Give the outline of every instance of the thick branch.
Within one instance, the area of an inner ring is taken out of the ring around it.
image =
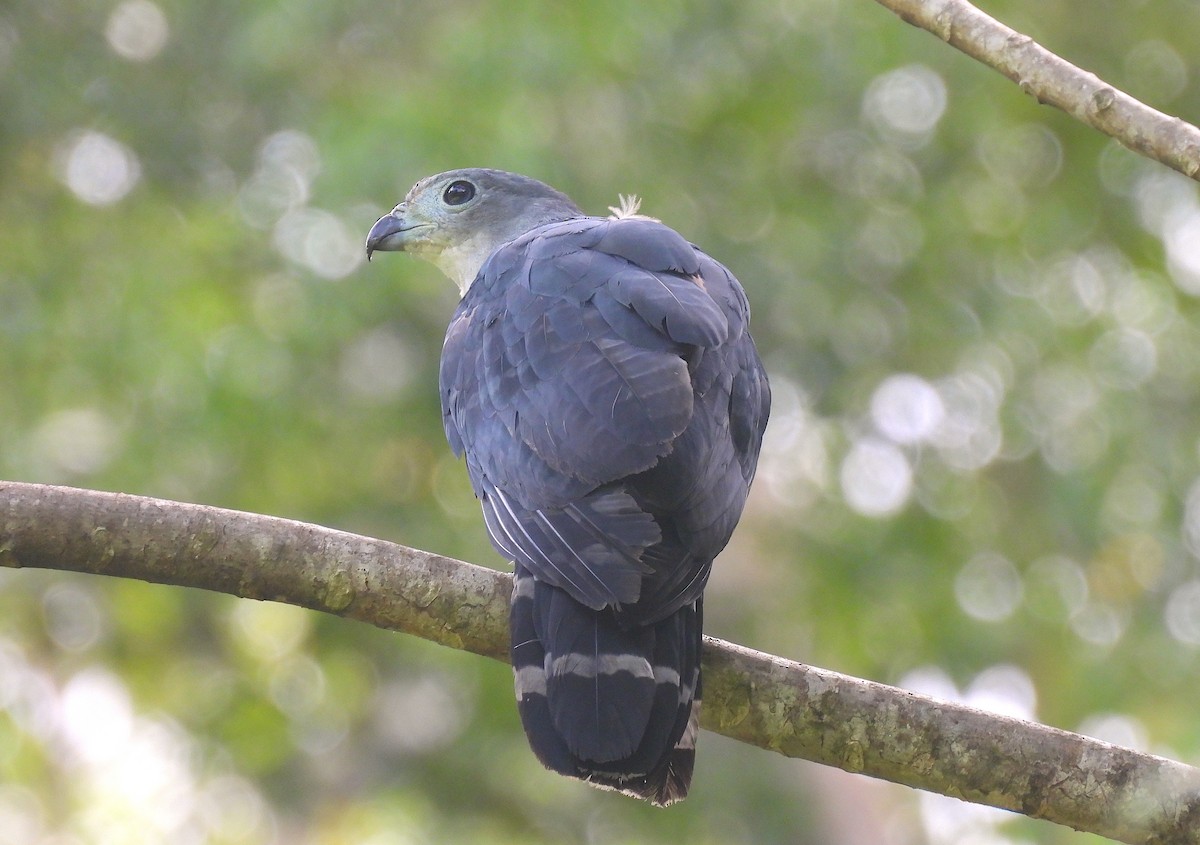
[[[1135,151],[1195,179],[1200,178],[1200,128],[1151,108],[1051,52],[1030,38],[1007,27],[964,0],[876,0],[908,22],[933,33],[961,51],[1007,76],[1040,102],[1053,105]]]
[[[724,735],[777,752],[1041,818],[1130,843],[1200,843],[1200,769],[1029,722],[1007,718],[800,664],[710,638],[706,639],[704,727]],[[498,659],[506,659],[509,575],[405,547],[289,520],[154,499],[49,486],[0,482],[0,565],[77,571],[214,590],[242,597],[285,602],[348,617]]]

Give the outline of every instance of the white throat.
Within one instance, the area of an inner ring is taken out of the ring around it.
[[[489,238],[482,236],[465,239],[462,243],[447,247],[436,253],[431,253],[425,256],[456,284],[460,292],[460,297],[466,294],[470,286],[477,276],[482,265],[491,254],[499,245]]]

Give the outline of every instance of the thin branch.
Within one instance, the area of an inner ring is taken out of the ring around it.
[[[1128,148],[1195,179],[1200,179],[1200,128],[1156,110],[1050,52],[1028,36],[1011,29],[964,0],[876,0],[906,21],[930,32],[970,56],[1004,74],[1041,103],[1050,104],[1116,140]]]
[[[1008,718],[806,665],[706,638],[704,727],[762,748],[923,789],[1022,813],[1129,843],[1200,843],[1200,769],[1029,722]],[[509,575],[403,546],[284,519],[134,496],[0,481],[0,566],[69,570],[213,590],[247,598],[285,602],[397,630],[501,660],[506,659]]]

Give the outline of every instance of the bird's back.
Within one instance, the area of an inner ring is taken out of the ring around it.
[[[666,803],[684,797],[690,777],[699,704],[702,591],[714,557],[724,547],[739,519],[756,463],[770,400],[765,374],[747,329],[749,313],[744,292],[730,272],[664,225],[646,218],[578,218],[539,227],[494,251],[465,295],[447,333],[441,376],[446,433],[456,452],[464,454],[493,542],[517,567],[512,612],[512,654],[522,720],[535,752],[550,769]]]

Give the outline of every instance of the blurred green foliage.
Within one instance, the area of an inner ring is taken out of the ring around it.
[[[436,389],[437,354],[455,292],[431,267],[401,257],[362,262],[364,232],[421,175],[476,164],[525,172],[556,185],[598,214],[625,192],[732,268],[746,286],[778,398],[757,486],[741,530],[716,567],[707,608],[710,633],[807,662],[974,702],[1194,761],[1200,754],[1195,702],[1200,642],[1200,204],[1195,185],[1123,150],[867,0],[740,3],[228,2],[19,0],[0,9],[0,476],[204,502],[323,523],[497,566],[463,472],[443,445]],[[802,764],[706,734],[691,799],[664,813],[545,774],[524,746],[505,666],[307,611],[191,591],[42,572],[0,570],[0,843],[271,843],[558,842],[825,843],[1079,842],[1086,836]],[[1200,6],[1185,0],[995,0],[986,10],[1153,106],[1197,121]]]

